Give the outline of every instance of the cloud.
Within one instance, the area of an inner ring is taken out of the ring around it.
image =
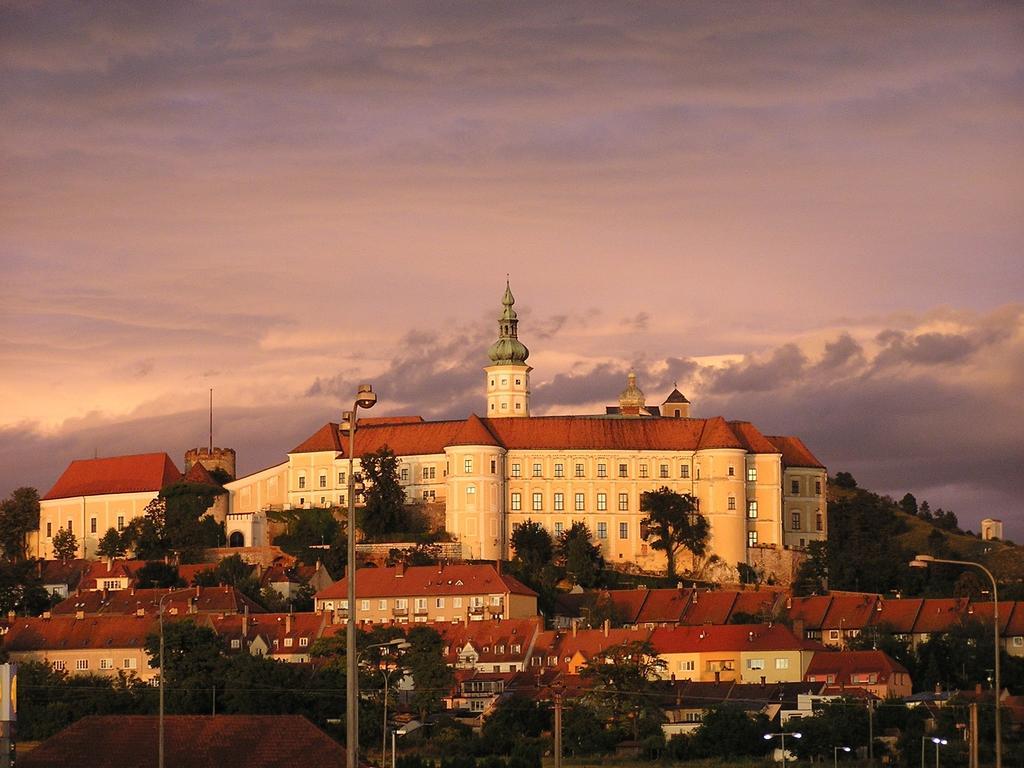
[[[768,359],[762,362],[748,356],[738,363],[727,364],[723,369],[707,371],[711,393],[736,393],[771,390],[777,389],[787,382],[801,379],[807,360],[805,354],[794,344],[787,344],[775,350]]]

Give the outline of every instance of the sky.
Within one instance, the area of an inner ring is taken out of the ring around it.
[[[493,3],[75,2],[3,3],[0,16],[0,497],[21,484],[47,490],[72,459],[156,451],[173,455],[208,441],[208,390],[214,389],[214,443],[234,447],[243,473],[281,462],[287,451],[350,405],[358,382],[372,382],[381,399],[374,413],[461,418],[484,409],[483,375],[507,274],[517,299],[521,340],[531,348],[534,414],[596,413],[615,401],[631,368],[654,405],[676,384],[694,402],[693,415],[752,420],[766,434],[799,434],[831,471],[850,471],[863,486],[898,498],[906,492],[957,513],[966,529],[988,516],[1004,519],[1007,536],[1024,540],[1019,487],[1024,448],[1024,6],[1007,2]]]

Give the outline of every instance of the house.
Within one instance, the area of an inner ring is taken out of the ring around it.
[[[54,616],[75,615],[82,617],[106,615],[157,615],[160,602],[163,598],[165,615],[206,614],[232,614],[244,612],[263,613],[263,608],[232,586],[203,587],[165,589],[150,588],[144,589],[129,588],[115,591],[87,591],[74,594],[52,607],[51,611]]]
[[[842,691],[847,688],[862,688],[881,699],[908,696],[912,691],[912,682],[907,669],[880,650],[859,651],[822,651],[815,654],[804,676],[804,681],[827,684],[830,692]]]
[[[43,587],[52,597],[65,598],[73,591],[79,587],[83,577],[91,565],[90,561],[79,559],[66,560],[68,561],[56,560],[37,561],[38,575]]]
[[[476,715],[487,715],[505,693],[516,674],[515,672],[483,672],[472,669],[455,671],[455,690],[452,695],[446,698],[446,707],[451,710],[467,711]]]
[[[487,563],[483,564],[443,564],[427,566],[358,569],[356,583],[357,600],[356,618],[359,623],[373,624],[470,621],[481,621],[491,618],[529,618],[537,615],[537,594],[510,575],[502,573],[500,564]],[[347,597],[348,581],[346,577],[315,594],[315,609],[335,613],[338,619],[347,618],[348,602]]]
[[[277,768],[301,765],[345,765],[345,748],[303,717],[298,715],[221,715],[213,716],[169,715],[164,717],[165,762],[169,766],[188,766],[192,768]],[[74,766],[78,768],[150,768],[157,764],[158,740],[158,717],[150,715],[92,716],[82,718],[45,741],[31,751],[17,757],[18,768],[39,768],[55,766]]]
[[[540,632],[536,639],[529,663],[531,671],[554,670],[576,676],[585,665],[599,658],[609,649],[627,642],[644,642],[649,639],[651,630],[637,628],[621,629],[612,629],[607,621],[602,629],[582,629],[574,628],[568,631],[558,630]]]
[[[253,655],[263,656],[291,663],[301,663],[310,661],[310,647],[323,633],[327,625],[328,617],[321,613],[247,613],[209,617],[210,624],[231,651],[246,651]]]
[[[800,682],[815,652],[823,647],[818,643],[798,637],[786,626],[779,624],[761,624],[753,625],[720,625],[660,627],[651,632],[650,642],[654,652],[667,663],[662,677],[708,682],[733,681],[748,683]]]
[[[469,669],[494,673],[517,672],[527,668],[527,660],[530,656],[539,633],[543,627],[543,621],[539,618],[505,620],[493,619],[478,622],[438,623],[432,625],[440,634],[444,642],[443,652],[446,662],[456,669]]]
[[[686,680],[671,680],[654,683],[652,689],[665,715],[665,721],[662,725],[666,738],[681,733],[690,733],[699,728],[708,709],[725,704],[731,704],[744,708],[750,715],[763,714],[773,721],[783,712],[796,706],[797,698],[809,691],[813,692],[819,690],[820,686],[801,682],[744,684],[733,681],[705,682]]]

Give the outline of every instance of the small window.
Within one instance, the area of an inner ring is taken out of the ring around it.
[[[470,503],[475,503],[476,487],[474,486],[469,486],[466,488],[467,502]]]
[[[473,471],[473,460],[470,456],[464,459],[464,472],[467,474],[471,474]]]
[[[751,670],[760,670],[764,669],[764,659],[747,659],[747,668]]]
[[[344,485],[346,481],[346,471],[339,471],[338,476],[338,485]]]
[[[747,534],[748,542],[748,546],[756,546],[758,539],[757,531],[748,531]]]
[[[665,479],[669,477],[669,464],[661,464],[659,468],[659,478]]]
[[[541,492],[536,492],[532,494],[532,511],[543,511],[543,496]]]
[[[553,505],[554,511],[564,511],[564,494],[560,492],[555,492],[553,499]]]
[[[619,522],[619,539],[628,539],[628,523],[624,522]]]
[[[123,659],[123,668],[126,669],[132,670],[137,668],[137,662],[136,658],[132,657],[127,657]]]
[[[607,511],[607,494],[603,493],[598,493],[596,499],[596,505],[598,511]]]
[[[629,506],[628,503],[628,493],[620,493],[618,496],[618,507],[619,511],[628,511]]]
[[[727,475],[728,473],[728,477],[734,477],[735,475],[735,468],[733,465],[729,465]]]
[[[436,597],[435,600],[435,608],[439,609],[443,609],[445,606],[445,599],[442,597]]]
[[[90,520],[90,533],[94,534],[97,533],[97,518],[93,517]]]
[[[117,530],[122,531],[125,526],[124,520],[124,516],[117,516]]]
[[[300,489],[304,489],[305,487],[305,476],[301,475],[298,478],[298,488]]]
[[[624,478],[628,477],[628,465],[624,463],[620,463],[618,466],[618,475],[620,478]]]
[[[607,523],[603,522],[599,522],[597,525],[597,539],[607,539]]]
[[[458,609],[462,608],[462,597],[453,597],[453,608]]]
[[[233,638],[231,641],[231,647],[234,649],[239,649],[241,646],[241,640],[238,638]]]
[[[408,482],[409,478],[409,467],[402,467],[400,471],[400,478],[401,482]]]
[[[497,464],[496,460],[492,459],[491,461],[490,459],[490,471],[491,475],[496,473],[496,464]]]
[[[641,464],[639,468],[639,474],[641,478],[646,478],[649,476],[648,471],[648,464]]]
[[[66,670],[66,662],[63,660],[54,660],[51,665],[54,670],[58,671],[62,671]]]
[[[599,463],[597,467],[597,478],[607,478],[607,465],[603,463]]]
[[[521,511],[522,507],[522,498],[520,492],[511,492],[511,511]]]
[[[309,644],[309,638],[307,637],[300,637],[299,640],[299,646],[302,647],[307,647]]]
[[[683,479],[688,479],[690,476],[690,468],[688,464],[682,464],[680,467],[680,477]]]
[[[581,493],[576,493],[574,507],[575,511],[585,511],[585,494]]]
[[[800,530],[801,526],[801,515],[799,511],[791,511],[791,526],[792,530]]]
[[[292,647],[293,645],[293,638],[287,637],[285,638],[284,639],[284,647]]]
[[[564,478],[564,465],[561,463],[556,463],[554,467],[554,478]]]
[[[89,669],[89,659],[76,659],[76,670],[83,671]]]
[[[799,495],[800,491],[800,483],[798,479],[791,480],[791,495]]]
[[[757,478],[757,469],[754,467],[748,467],[747,472],[747,482],[756,482]]]
[[[534,477],[538,477],[542,476],[542,467],[541,463],[534,463],[532,469],[532,473]]]
[[[728,510],[736,510],[736,500],[735,496],[729,496],[727,500],[727,504]]]
[[[814,486],[815,490],[815,495],[820,495],[821,493],[821,481],[819,480],[815,480]]]
[[[46,526],[46,537],[48,538],[52,538],[52,522],[47,521]]]
[[[327,488],[327,478],[326,474],[320,474],[319,477],[319,488]]]
[[[100,670],[111,670],[114,668],[113,659],[111,658],[101,658],[99,664]]]
[[[747,505],[747,515],[748,519],[756,519],[758,515],[758,502],[755,500],[748,500]]]
[[[519,478],[521,475],[521,465],[518,463],[513,463],[511,466],[511,476],[514,478]]]
[[[775,661],[775,668],[778,670],[784,670],[789,669],[789,658],[777,658]]]
[[[360,611],[370,611],[370,601],[366,599],[362,599],[360,602]]]
[[[387,610],[388,603],[387,599],[378,599],[378,610],[383,611]]]
[[[821,512],[817,512],[816,515],[815,526],[816,524],[816,531],[821,532],[823,531],[823,515]]]
[[[584,475],[584,463],[575,463],[575,476],[581,479]]]
[[[561,535],[564,531],[564,527],[562,522],[556,522],[554,525],[554,530],[556,537]]]

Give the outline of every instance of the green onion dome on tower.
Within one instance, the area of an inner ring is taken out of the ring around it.
[[[506,289],[502,301],[504,308],[499,321],[499,339],[488,349],[488,356],[494,365],[524,365],[529,355],[529,349],[517,339],[517,327],[518,323],[517,314],[513,308],[515,301],[507,280]]]

